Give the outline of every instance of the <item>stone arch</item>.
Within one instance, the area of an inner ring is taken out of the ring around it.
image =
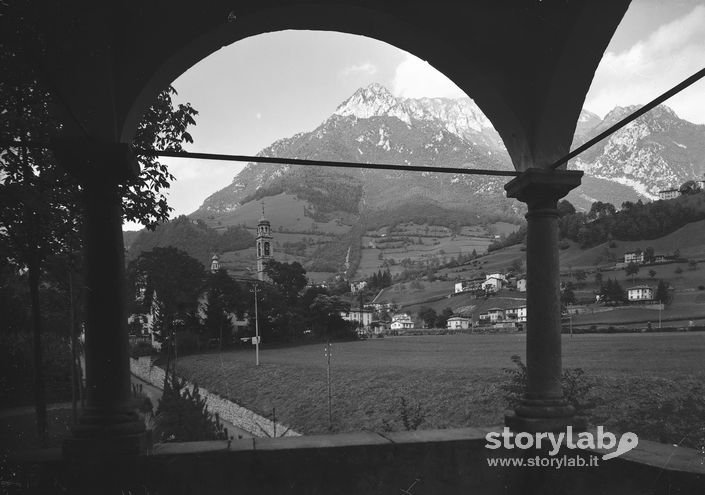
[[[63,134],[105,142],[129,142],[142,114],[157,92],[194,64],[221,47],[257,34],[291,29],[322,30],[360,35],[386,42],[429,62],[452,80],[478,104],[500,134],[517,170],[545,166],[568,151],[582,103],[602,54],[628,6],[630,0],[614,0],[609,2],[544,0],[456,2],[452,0],[440,0],[430,8],[426,2],[370,2],[366,0],[339,0],[315,3],[310,0],[216,0],[197,4],[152,2],[91,2],[78,0],[68,4],[50,4],[31,13],[32,33],[40,34],[45,46],[27,55],[40,65],[68,111]]]
[[[121,119],[120,141],[129,142],[141,116],[160,90],[203,59],[221,48],[253,36],[279,31],[294,30],[331,31],[367,37],[392,45],[425,60],[448,77],[473,99],[488,116],[502,114],[505,119],[512,118],[512,113],[501,95],[496,92],[494,84],[487,85],[481,78],[469,77],[465,70],[458,70],[463,64],[457,62],[463,59],[463,47],[450,45],[442,40],[419,33],[418,28],[376,8],[371,4],[364,7],[338,4],[334,6],[327,5],[281,6],[241,17],[234,14],[235,19],[227,23],[214,27],[205,33],[193,37],[175,51],[163,54],[161,59],[138,85],[130,88],[131,95],[126,97],[124,101],[129,102]],[[232,29],[235,24],[239,29]]]
[[[176,27],[167,32],[173,39],[169,49],[152,50],[152,65],[139,71],[140,76],[124,86],[122,115],[118,116],[120,141],[129,141],[142,113],[160,90],[199,61],[222,47],[258,34],[291,29],[333,31],[369,37],[407,51],[428,62],[448,77],[473,99],[490,120],[504,141],[516,169],[522,171],[532,167],[545,167],[568,152],[582,104],[602,55],[629,2],[623,0],[597,5],[591,2],[573,2],[563,5],[557,2],[541,2],[523,9],[505,6],[493,8],[483,4],[456,8],[460,16],[469,15],[465,43],[457,44],[458,36],[442,37],[430,30],[420,30],[421,13],[417,11],[401,15],[384,6],[359,2],[348,2],[322,5],[275,2],[267,9],[251,7],[242,14],[231,12],[227,21],[225,7],[221,4],[221,20],[214,24],[213,10],[198,14],[193,21],[196,26],[182,33]]]

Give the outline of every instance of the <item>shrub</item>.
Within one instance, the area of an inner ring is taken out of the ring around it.
[[[385,419],[382,420],[382,429],[387,432],[396,430],[395,424],[401,423],[404,430],[409,431],[416,430],[426,420],[426,413],[420,403],[415,401],[409,401],[403,396],[399,396],[399,407],[390,411],[394,416],[393,420]]]
[[[595,407],[596,403],[591,393],[594,383],[586,377],[583,368],[563,369],[561,383],[565,399],[575,408],[576,414],[582,414]],[[513,368],[503,368],[507,380],[499,388],[504,391],[504,396],[510,408],[516,407],[520,402],[526,390],[528,375],[526,366],[518,355],[513,355],[510,360],[517,366]]]
[[[705,285],[699,285],[698,288],[698,290],[702,290],[701,291],[705,290]]]
[[[227,439],[227,432],[220,422],[218,415],[214,415],[209,412],[206,403],[206,398],[201,396],[197,385],[194,384],[193,390],[187,389],[185,380],[181,380],[176,376],[166,382],[163,395],[159,402],[158,408],[155,417],[155,437],[157,441],[168,442],[181,442],[207,440]]]

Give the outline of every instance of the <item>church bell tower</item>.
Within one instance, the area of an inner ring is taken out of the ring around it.
[[[266,263],[273,258],[273,247],[271,229],[271,223],[265,218],[264,209],[264,202],[262,205],[262,216],[258,222],[256,242],[257,258],[257,275],[258,279],[263,281],[266,277],[264,271]]]

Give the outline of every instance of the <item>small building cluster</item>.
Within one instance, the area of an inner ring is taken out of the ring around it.
[[[409,314],[404,313],[400,313],[393,316],[392,321],[390,328],[393,330],[399,330],[414,329],[414,323]]]
[[[623,265],[625,266],[631,263],[641,264],[652,263],[664,263],[673,258],[662,254],[655,254],[651,257],[647,259],[647,253],[640,250],[635,251],[629,251],[624,253],[624,258]],[[623,266],[619,264],[619,266]]]
[[[478,326],[491,326],[505,328],[516,328],[527,322],[527,310],[526,305],[517,306],[517,307],[505,308],[490,308],[485,312],[480,314],[478,318]]]
[[[487,274],[484,278],[479,278],[456,282],[454,289],[454,294],[465,293],[496,293],[506,287],[514,287],[521,292],[526,292],[526,280],[523,276],[512,280],[505,275],[500,273]]]
[[[674,188],[673,187],[666,189],[658,191],[660,201],[661,200],[667,200],[674,199],[678,197],[683,193],[681,188]],[[701,191],[705,189],[705,180],[695,180],[692,181],[697,189]]]
[[[633,287],[627,289],[628,302],[652,302],[654,299],[654,290],[652,287],[645,285],[641,285]]]

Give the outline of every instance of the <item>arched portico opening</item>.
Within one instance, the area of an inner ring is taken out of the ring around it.
[[[123,271],[118,184],[130,171],[127,143],[141,114],[155,92],[196,62],[221,46],[263,32],[285,29],[323,29],[359,34],[385,41],[424,58],[458,84],[484,111],[503,138],[517,171],[543,168],[566,153],[591,76],[628,3],[627,1],[595,6],[592,2],[548,2],[495,4],[491,2],[460,6],[454,2],[438,5],[431,13],[423,4],[370,7],[367,2],[351,2],[334,6],[274,1],[264,7],[255,2],[222,2],[191,10],[178,6],[168,11],[158,6],[99,6],[71,5],[62,12],[49,10],[36,14],[37,30],[45,35],[47,50],[39,58],[74,121],[66,119],[65,135],[81,139],[57,142],[57,155],[68,164],[81,164],[89,214],[87,239],[88,267],[92,283],[89,323],[91,360],[92,416],[83,431],[89,440],[104,438],[106,431],[126,442],[120,447],[140,449],[127,438],[135,433],[121,412],[127,385],[124,301],[119,293]],[[571,410],[564,408],[554,380],[560,369],[560,321],[555,322],[558,298],[553,286],[529,305],[529,336],[538,352],[529,362],[529,370],[537,370],[531,400],[522,411],[530,418],[546,419],[537,428],[558,428],[570,420]],[[557,199],[579,184],[579,174],[531,172],[509,187],[510,194],[529,204],[541,226],[528,227],[539,242],[527,252],[531,280],[532,265],[547,274],[546,283],[557,283],[555,224]],[[535,295],[545,289],[543,282],[529,288]],[[527,428],[526,422],[515,422],[516,428]]]

